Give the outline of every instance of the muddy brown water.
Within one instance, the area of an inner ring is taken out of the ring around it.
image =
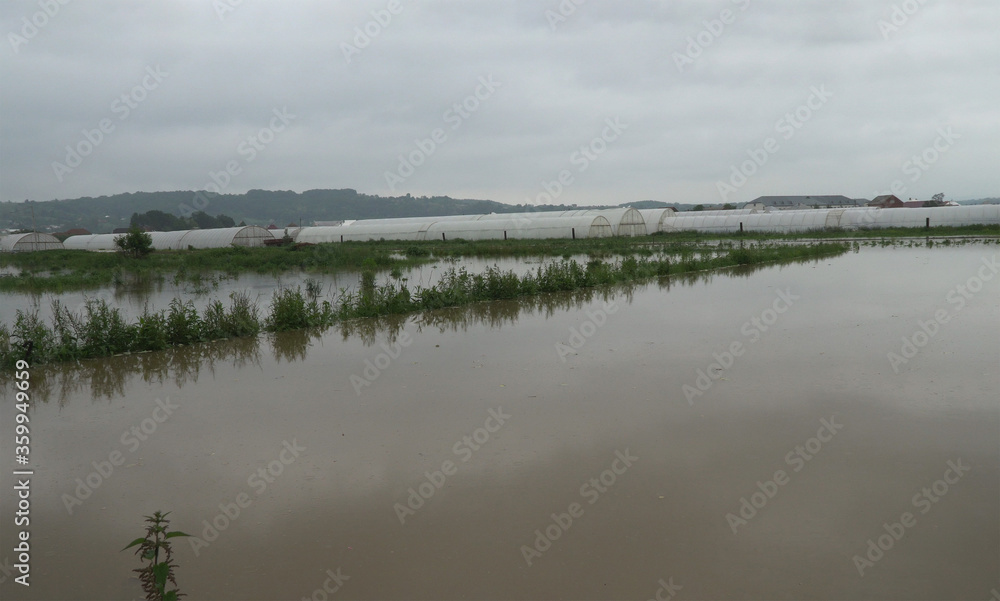
[[[178,584],[190,599],[769,599],[989,599],[1000,582],[1000,279],[986,265],[1000,258],[996,245],[947,249],[869,249],[823,261],[683,281],[655,282],[613,292],[480,305],[411,319],[357,323],[320,333],[302,332],[33,370],[30,588],[0,570],[3,599],[128,599],[142,596],[130,572],[139,562],[121,547],[142,532],[142,515],[171,510],[172,525],[202,540],[175,539]],[[12,482],[9,470],[3,475],[1,560],[15,563]],[[12,391],[4,374],[2,455],[12,457]]]

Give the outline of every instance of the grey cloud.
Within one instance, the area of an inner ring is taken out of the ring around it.
[[[907,193],[923,198],[941,190],[956,199],[996,195],[995,165],[1000,161],[1000,111],[997,107],[1000,7],[993,0],[925,4],[885,39],[880,26],[903,1],[781,2],[745,1],[586,1],[552,30],[545,11],[559,11],[560,1],[399,1],[402,9],[348,64],[342,50],[389,0],[289,2],[245,0],[220,20],[210,1],[162,3],[69,2],[14,53],[8,36],[41,9],[36,1],[0,4],[0,30],[6,41],[0,66],[0,200],[49,199],[133,191],[201,188],[228,160],[244,160],[238,145],[267,125],[273,109],[287,106],[297,119],[242,169],[229,191],[350,187],[373,194],[390,194],[383,175],[437,127],[446,128],[447,140],[397,189],[396,193],[474,195],[517,204],[539,193],[541,184],[569,167],[571,153],[600,133],[604,118],[619,117],[631,127],[576,178],[558,202],[585,204],[654,199],[682,202],[720,202],[715,184],[775,130],[775,122],[807,99],[811,86],[825,85],[836,94],[732,197],[743,202],[759,194],[826,193],[870,197],[900,177],[901,163],[933,142],[938,127],[952,126],[964,136]],[[116,129],[60,183],[51,165],[107,117]],[[443,113],[475,91],[479,77],[492,74],[503,85],[456,129],[450,130]],[[141,82],[147,67],[158,65],[170,75],[123,119],[111,110],[115,100]],[[681,71],[675,60],[728,8],[736,18]]]

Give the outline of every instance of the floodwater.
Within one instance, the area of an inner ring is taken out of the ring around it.
[[[1000,256],[996,245],[954,248],[870,249],[816,262],[646,284],[616,291],[486,304],[407,319],[356,323],[318,333],[301,332],[32,370],[31,587],[20,587],[4,571],[0,591],[4,599],[128,599],[142,596],[129,571],[140,563],[124,546],[143,532],[142,515],[170,510],[173,527],[199,537],[174,539],[177,583],[191,599],[667,599],[986,599],[1000,584],[1000,277],[993,270]],[[13,558],[15,500],[8,471],[0,498],[2,559]],[[1,407],[4,429],[12,429],[12,389],[7,378]],[[15,453],[6,430],[0,450],[8,458]]]

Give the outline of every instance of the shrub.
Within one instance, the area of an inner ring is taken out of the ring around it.
[[[132,226],[127,233],[115,238],[115,244],[118,248],[120,253],[131,258],[140,258],[145,256],[152,251],[152,239],[150,235],[136,226]]]

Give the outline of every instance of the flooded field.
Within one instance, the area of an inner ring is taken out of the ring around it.
[[[276,291],[282,288],[303,286],[310,280],[319,284],[325,298],[333,298],[343,289],[356,290],[359,284],[360,272],[346,270],[338,273],[297,273],[263,274],[247,273],[231,276],[220,273],[207,273],[201,282],[177,281],[170,275],[161,282],[152,282],[142,286],[107,288],[59,294],[17,292],[3,293],[3,303],[0,307],[0,323],[14,324],[18,311],[27,312],[37,308],[40,318],[48,320],[51,315],[51,302],[57,299],[77,313],[82,313],[87,299],[102,299],[115,306],[121,307],[125,316],[135,320],[147,306],[152,311],[166,309],[175,297],[191,302],[201,312],[213,299],[227,300],[230,293],[247,291],[262,309],[267,307]],[[411,288],[418,286],[425,288],[432,286],[440,280],[441,274],[452,268],[464,268],[477,273],[493,266],[522,275],[538,268],[540,264],[562,259],[522,258],[493,258],[489,259],[444,259],[400,271],[399,281],[404,282]],[[387,271],[377,273],[376,283],[380,284],[394,279]],[[586,254],[572,257],[579,262],[587,262]]]
[[[613,290],[479,305],[404,319],[354,323],[322,332],[300,332],[32,369],[31,587],[14,584],[14,535],[8,521],[16,510],[9,471],[3,478],[0,592],[5,599],[140,599],[136,556],[119,550],[143,532],[143,515],[170,510],[172,526],[198,538],[174,539],[178,585],[192,599],[988,599],[1000,583],[1000,253],[994,244],[958,248],[872,248],[817,262],[659,281]],[[12,458],[13,387],[4,373],[0,414],[5,429],[0,452]]]

